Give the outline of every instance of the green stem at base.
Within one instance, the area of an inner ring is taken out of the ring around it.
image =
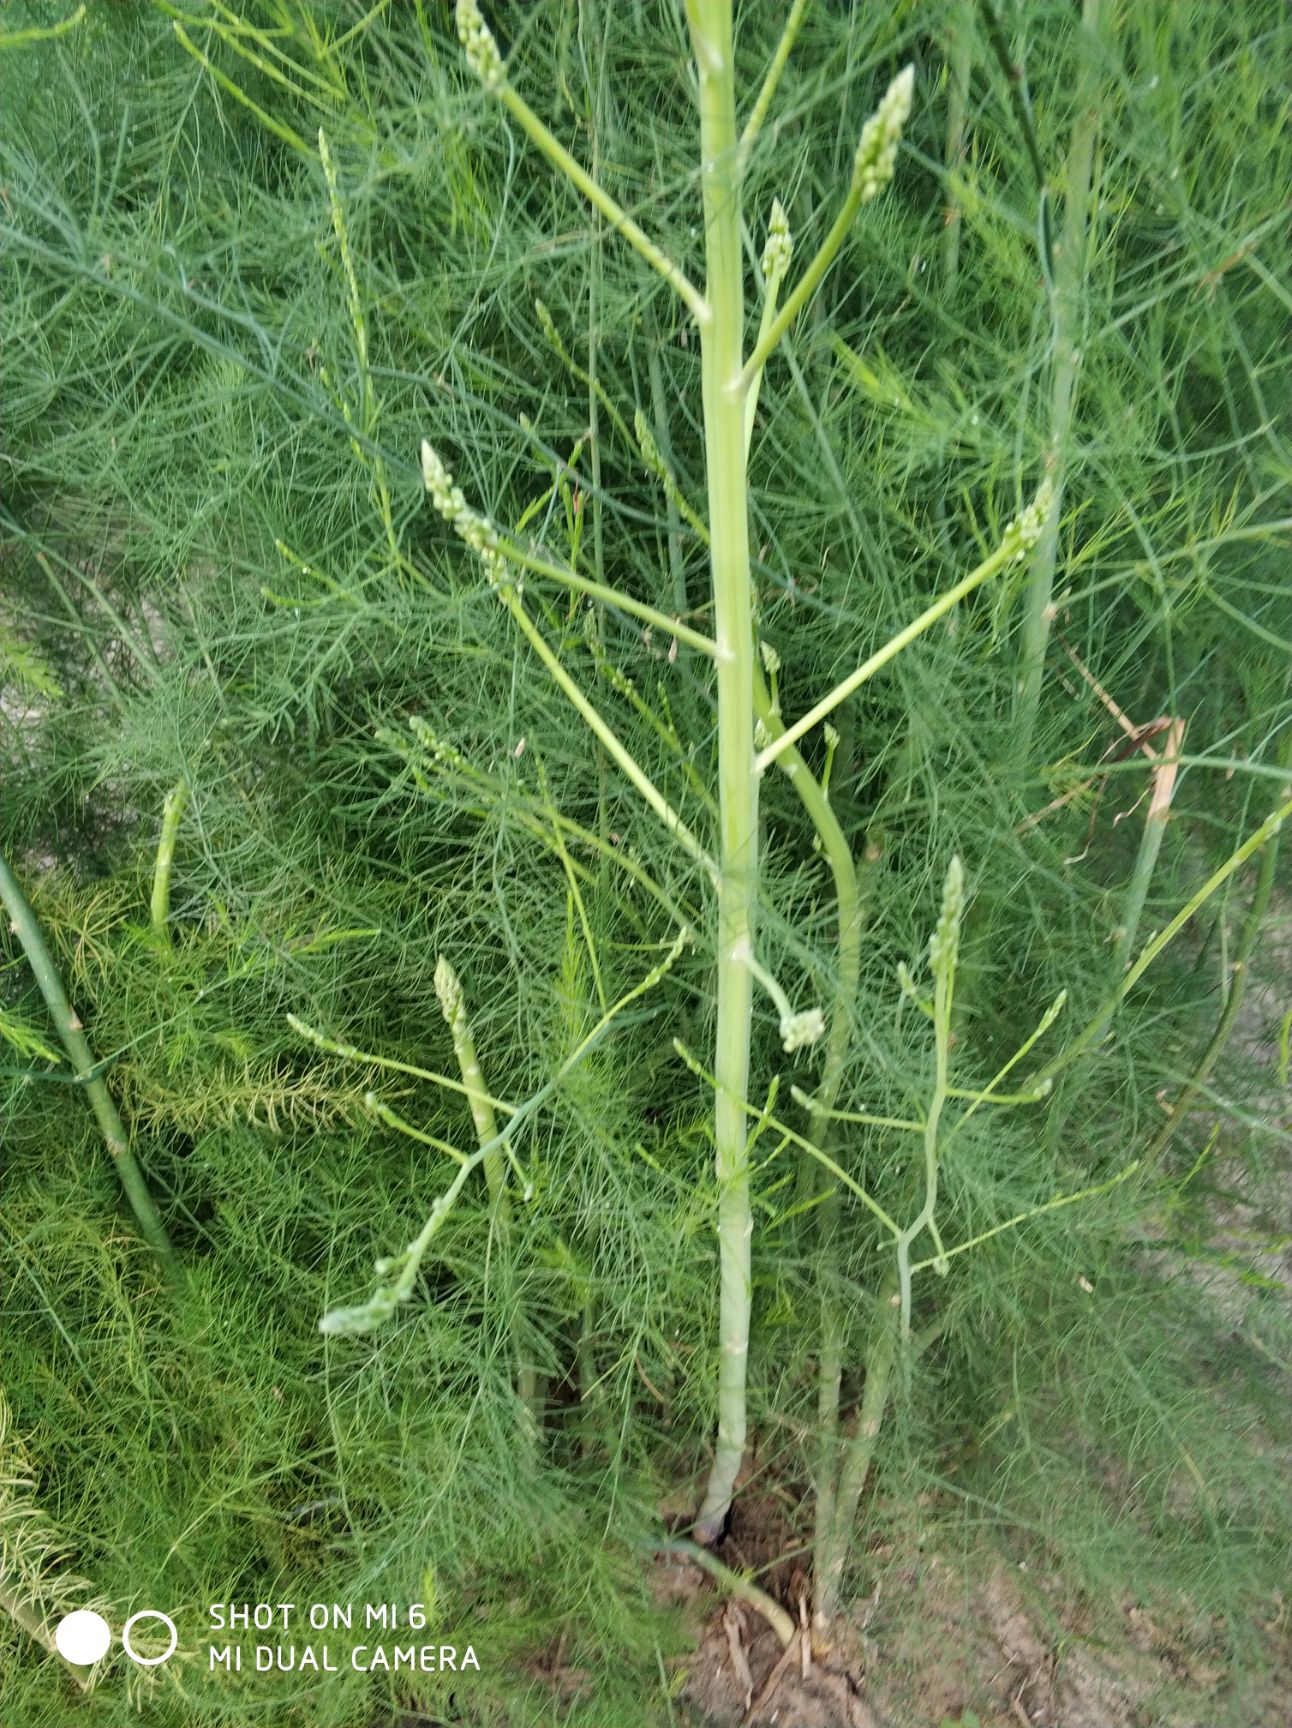
[[[840,1478],[832,1528],[818,1548],[816,1559],[814,1618],[817,1627],[827,1627],[836,1614],[860,1499],[868,1480],[887,1403],[900,1332],[899,1297],[896,1273],[890,1273],[881,1288],[880,1304],[867,1357],[861,1407]]]
[[[0,854],[0,898],[10,919],[10,928],[22,946],[75,1071],[84,1087],[140,1230],[169,1279],[178,1283],[179,1268],[173,1247],[131,1147],[126,1130],[102,1075],[95,1073],[96,1064],[82,1024],[71,1005],[41,928],[5,858]]]

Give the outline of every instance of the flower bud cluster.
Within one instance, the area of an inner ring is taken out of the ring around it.
[[[964,903],[964,880],[962,866],[958,856],[953,856],[946,877],[939,920],[929,943],[929,967],[935,978],[954,966],[959,946],[960,926]]]
[[[454,482],[450,472],[428,441],[423,440],[421,447],[421,462],[424,484],[437,511],[481,560],[492,583],[497,586],[503,579],[504,562],[499,547],[497,531],[489,520],[468,505],[461,490]]]
[[[439,956],[434,975],[434,985],[443,1017],[450,1030],[456,1045],[466,1026],[466,1017],[462,989],[457,975],[452,965],[445,957]]]
[[[815,1008],[782,1016],[779,1026],[785,1053],[792,1053],[801,1047],[816,1043],[824,1033],[825,1025],[824,1015],[820,1009]]]
[[[767,238],[761,261],[762,275],[767,282],[779,284],[788,271],[793,256],[793,242],[785,211],[779,200],[774,198],[769,224]]]
[[[656,440],[642,411],[638,408],[634,417],[634,429],[643,460],[649,471],[661,480],[667,478],[667,470]]]
[[[550,311],[543,300],[536,298],[534,302],[534,310],[541,329],[545,338],[558,353],[563,352],[563,346]]]
[[[489,90],[496,90],[504,82],[505,66],[495,39],[481,13],[477,0],[457,0],[456,9],[457,32],[469,67]]]
[[[455,769],[464,770],[469,766],[459,751],[452,745],[437,736],[429,724],[420,716],[412,716],[409,720],[409,727],[418,743],[434,762]]]
[[[1022,558],[1034,547],[1040,537],[1043,526],[1053,501],[1053,486],[1047,478],[1041,483],[1031,504],[1009,523],[1005,531],[1005,544],[1014,543],[1013,557]]]
[[[875,113],[864,125],[854,162],[853,178],[860,191],[862,203],[870,201],[888,184],[894,173],[897,146],[913,103],[914,65],[907,65],[891,82]]]

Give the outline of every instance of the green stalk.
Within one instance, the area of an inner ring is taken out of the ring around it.
[[[817,1547],[814,1619],[819,1628],[829,1625],[836,1612],[859,1502],[869,1475],[886,1406],[899,1337],[897,1274],[890,1273],[881,1288],[880,1304],[867,1357],[862,1402],[840,1480],[835,1518],[825,1541]]]
[[[925,1197],[920,1211],[896,1240],[897,1268],[902,1335],[909,1338],[911,1303],[910,1245],[928,1227],[937,1253],[937,1265],[942,1271],[943,1249],[936,1222],[940,1154],[939,1131],[941,1116],[951,1092],[949,1084],[949,1062],[952,1033],[954,993],[963,911],[963,874],[959,859],[953,856],[946,880],[939,922],[929,945],[929,964],[934,980],[932,1015],[935,1037],[935,1071],[932,1092],[922,1128],[925,1171]]]
[[[741,382],[744,308],[731,0],[688,0],[687,12],[699,78],[702,175],[709,317],[700,324],[712,579],[717,645],[719,779],[718,944],[715,1129],[720,1279],[718,1429],[714,1460],[694,1534],[702,1544],[713,1544],[722,1530],[746,1447],[746,1382],[751,1306],[751,1212],[745,1118],[749,1075],[753,978],[740,953],[752,951],[758,875],[758,782],[753,758],[754,671],[745,451],[745,396]]]
[[[179,826],[188,797],[188,782],[182,776],[167,794],[164,801],[161,831],[155,865],[150,905],[152,929],[168,948],[171,944],[168,926],[172,869]]]
[[[1110,979],[1115,987],[1124,971],[1138,935],[1144,907],[1164,836],[1183,742],[1184,723],[1179,719],[1172,721],[1162,759],[1154,769],[1152,795],[1119,927],[1116,933]],[[1047,1143],[1052,1148],[1058,1145],[1066,1124],[1075,1090],[1079,1083],[1080,1069],[1075,1069],[1063,1076],[1048,1114]],[[1104,1039],[1120,998],[1112,998],[1094,1024],[1089,1038],[1093,1047]]]
[[[477,1137],[478,1147],[485,1148],[484,1165],[487,1187],[496,1207],[501,1230],[505,1233],[511,1225],[511,1206],[506,1190],[506,1136],[499,1133],[492,1098],[485,1085],[459,979],[454,968],[443,955],[437,961],[434,983],[442,1014],[450,1033]]]
[[[1252,955],[1264,927],[1265,916],[1276,875],[1280,835],[1276,828],[1265,848],[1257,880],[1240,935],[1237,951],[1229,970],[1229,985],[1216,1026],[1192,1073],[1171,1108],[1171,1112],[1148,1147],[1142,1161],[1145,1171],[1153,1172],[1186,1117],[1228,1042],[1244,993]],[[1285,772],[1292,767],[1292,727],[1287,729],[1278,763]],[[1286,798],[1288,789],[1280,787],[1277,797]]]
[[[760,751],[755,761],[759,773],[823,719],[965,597],[1035,545],[1042,520],[1050,506],[1050,492],[1044,481],[1033,503],[1007,526],[1001,545],[964,578],[948,590],[836,686],[810,710]]]
[[[1166,829],[1184,733],[1184,722],[1175,719],[1170,726],[1162,759],[1154,769],[1152,794],[1120,926],[1116,933],[1112,971],[1114,984],[1124,969],[1137,938],[1144,907]],[[1106,1019],[1094,1036],[1095,1044],[1102,1037],[1107,1025]]]
[[[831,1119],[841,1086],[850,1042],[860,968],[863,909],[853,855],[826,793],[792,745],[777,760],[793,786],[818,835],[832,873],[839,915],[837,978],[821,1081],[806,1106],[813,1119],[813,1136],[822,1153],[831,1153],[837,1132]],[[838,1189],[833,1188],[817,1215],[817,1247],[825,1263],[818,1268],[821,1290],[821,1338],[818,1368],[818,1453],[814,1490],[816,1555],[832,1552],[837,1536],[838,1419],[846,1327],[827,1274],[834,1270],[833,1238],[839,1210]],[[785,728],[755,671],[755,708],[769,739],[777,739]],[[803,1166],[819,1184],[822,1166],[814,1161]]]
[[[945,287],[949,295],[954,292],[958,273],[963,214],[954,192],[954,178],[963,159],[970,79],[972,70],[973,20],[972,0],[957,0],[950,19],[948,52],[949,68],[947,133],[944,156],[948,179],[948,199],[945,217],[943,266]]]
[[[498,535],[498,546],[508,563],[551,579],[566,587],[651,624],[665,633],[676,636],[681,643],[710,657],[717,652],[711,639],[674,618],[610,586],[583,576],[577,572],[545,558],[504,535]]]
[[[737,167],[737,174],[743,176],[750,152],[760,132],[803,21],[808,0],[793,0],[782,34],[762,86],[739,141]]]
[[[580,164],[565,149],[516,91],[504,82],[496,86],[499,99],[530,138],[623,238],[674,288],[698,322],[703,324],[707,310],[704,299],[679,267],[654,244],[639,226]]]
[[[1211,896],[1256,852],[1278,835],[1284,822],[1292,817],[1292,798],[1284,798],[1263,822],[1195,892],[1163,929],[1149,940],[1104,1004],[1067,1047],[1029,1078],[1033,1087],[1054,1077],[1068,1068],[1090,1048],[1111,1014],[1157,958],[1191,920]],[[1278,796],[1283,797],[1289,789],[1283,786]]]
[[[18,937],[44,997],[52,1019],[79,1080],[83,1084],[125,1192],[145,1240],[170,1280],[178,1282],[179,1268],[172,1245],[131,1148],[127,1132],[96,1063],[81,1022],[70,1003],[37,920],[3,854],[0,854],[0,899],[9,917],[11,932]]]
[[[755,668],[748,535],[747,448],[751,428],[750,394],[767,358],[827,272],[857,211],[888,184],[911,100],[913,68],[900,71],[862,132],[843,209],[780,316],[774,310],[791,249],[783,212],[774,205],[764,270],[770,285],[762,325],[752,356],[744,362],[740,186],[743,153],[754,142],[806,9],[795,3],[743,140],[736,131],[731,0],[685,0],[698,71],[707,276],[706,291],[701,293],[565,150],[507,82],[506,67],[476,0],[456,0],[456,22],[469,66],[535,143],[675,291],[690,310],[700,330],[715,641],[700,643],[715,659],[718,689],[719,857],[711,860],[565,672],[529,619],[514,587],[503,575],[504,560],[526,563],[466,501],[430,445],[423,444],[423,475],[436,507],[482,560],[509,611],[556,681],[635,786],[715,883],[719,917],[716,1050],[714,1068],[716,1166],[719,1191],[720,1343],[718,1445],[695,1535],[705,1544],[716,1540],[726,1516],[745,1448],[747,1363],[750,1320],[752,1216],[749,1191],[748,1091],[753,979],[759,975],[773,993],[788,1027],[820,1016],[793,1016],[784,995],[754,959],[754,916],[758,886],[758,777],[768,760],[754,757]],[[964,584],[891,642],[823,705],[830,709],[968,590]],[[829,1156],[788,1129],[784,1132],[862,1198],[896,1236],[898,1229]],[[974,587],[1025,547],[1021,524],[1012,524],[1005,548],[967,582]],[[841,1075],[850,1014],[840,1013],[835,1067]],[[356,1313],[365,1327],[376,1313],[371,1304]],[[792,748],[794,737],[780,737],[773,754]]]
[[[478,1147],[482,1155],[487,1188],[494,1205],[497,1223],[505,1254],[511,1255],[513,1211],[506,1187],[506,1166],[509,1149],[506,1133],[499,1133],[491,1096],[485,1085],[461,985],[453,966],[444,956],[438,958],[434,982],[443,1017],[448,1025],[476,1131]],[[517,1391],[526,1419],[527,1439],[532,1440],[537,1431],[539,1392],[538,1372],[525,1361],[519,1323],[516,1328]],[[506,1274],[509,1278],[512,1268],[508,1259]]]
[[[626,1008],[660,983],[691,939],[689,929],[682,929],[662,960],[605,1012],[550,1079],[518,1107],[491,1101],[492,1106],[510,1112],[509,1125],[464,1158],[454,1179],[437,1198],[419,1234],[400,1252],[377,1262],[378,1288],[366,1302],[353,1307],[330,1310],[318,1324],[324,1334],[367,1332],[385,1323],[402,1304],[411,1300],[422,1261],[473,1171],[497,1148],[505,1148],[524,1122],[534,1115],[597,1044]],[[326,1036],[289,1013],[288,1023],[317,1047],[329,1053],[403,1072],[464,1092],[468,1088],[396,1060],[378,1057]]]
[[[705,872],[716,879],[719,867],[643,771],[566,671],[529,617],[514,587],[503,583],[498,589],[504,604],[556,683],[647,803]]]
[[[1081,301],[1086,279],[1092,196],[1093,159],[1100,118],[1099,46],[1104,0],[1084,0],[1082,26],[1078,39],[1081,62],[1076,98],[1076,113],[1068,155],[1062,235],[1054,255],[1043,260],[1047,276],[1052,269],[1051,306],[1053,363],[1046,473],[1053,486],[1053,500],[1032,558],[1026,593],[1017,700],[1016,761],[1029,763],[1053,615],[1053,595],[1066,468],[1070,450],[1078,368]]]
[[[894,81],[875,116],[867,123],[855,159],[847,193],[829,232],[780,311],[761,333],[739,376],[742,390],[752,382],[825,277],[862,206],[871,201],[891,178],[897,137],[909,112],[914,73],[909,65]]]

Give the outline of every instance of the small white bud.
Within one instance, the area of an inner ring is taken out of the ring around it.
[[[766,282],[779,284],[789,269],[793,253],[793,242],[785,211],[779,200],[774,198],[768,229],[767,238],[761,262],[762,273]]]
[[[424,484],[437,511],[451,521],[456,512],[455,491],[451,475],[436,452],[426,439],[421,443],[421,464]]]
[[[434,985],[444,1019],[456,1035],[456,1022],[463,1013],[463,998],[460,982],[452,965],[444,956],[438,958],[434,978]]]
[[[875,113],[864,125],[854,162],[853,180],[860,190],[863,203],[874,198],[892,178],[895,166],[897,145],[912,106],[914,75],[913,65],[908,65],[891,82]]]
[[[781,661],[779,655],[773,646],[765,641],[760,641],[759,650],[763,665],[769,676],[775,677],[781,669]]]
[[[457,0],[456,9],[457,32],[469,67],[488,90],[496,90],[504,81],[505,67],[495,39],[481,13],[477,0]]]
[[[945,880],[942,905],[938,923],[929,943],[929,969],[936,975],[944,969],[954,965],[959,946],[960,926],[964,903],[964,885],[963,870],[958,856],[953,856]]]
[[[1009,523],[1005,531],[1004,541],[1007,546],[1013,541],[1013,557],[1022,559],[1036,545],[1053,502],[1053,486],[1048,478],[1042,481],[1031,504]]]
[[[781,1017],[780,1029],[783,1041],[783,1048],[786,1053],[792,1053],[801,1047],[817,1042],[824,1033],[825,1025],[823,1012],[818,1009],[811,1009]]]

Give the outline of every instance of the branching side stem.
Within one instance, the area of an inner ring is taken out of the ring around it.
[[[696,862],[715,880],[720,868],[625,747],[568,673],[530,618],[515,588],[505,583],[499,591],[504,604],[556,683],[650,807]]]
[[[760,132],[798,35],[807,9],[808,0],[794,0],[763,83],[739,140],[737,159],[737,176],[743,177],[751,150]]]
[[[511,85],[503,81],[497,88],[496,95],[530,139],[642,258],[670,284],[687,306],[702,330],[709,321],[710,308],[705,298],[684,273],[561,144]]]

